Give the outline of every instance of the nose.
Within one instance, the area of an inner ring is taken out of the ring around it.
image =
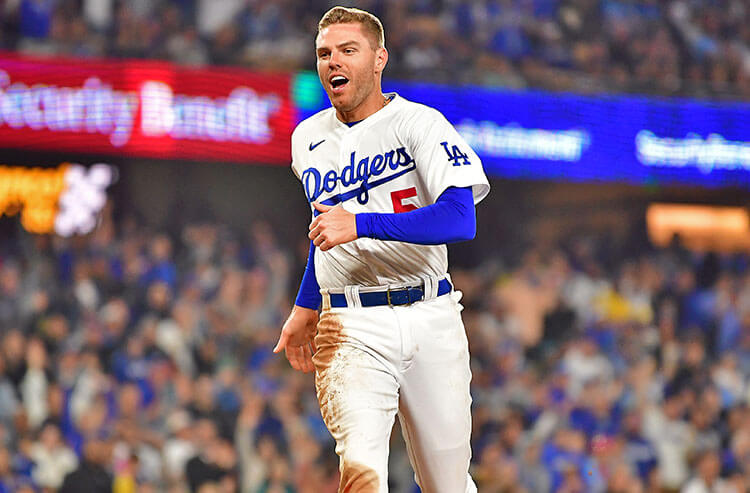
[[[341,65],[338,60],[338,56],[336,52],[332,52],[330,55],[329,60],[329,67],[332,68],[337,68],[341,67]]]

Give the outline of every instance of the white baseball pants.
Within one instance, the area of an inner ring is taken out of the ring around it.
[[[336,442],[336,452],[340,457],[340,493],[384,493],[388,492],[387,469],[390,433],[397,413],[417,481],[423,493],[474,493],[478,490],[469,474],[471,421],[470,372],[467,337],[460,315],[460,293],[453,292],[439,297],[405,306],[356,308],[328,308],[326,294],[315,340],[317,351],[314,356],[316,388],[323,418]]]

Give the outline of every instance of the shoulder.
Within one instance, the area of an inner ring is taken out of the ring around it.
[[[413,102],[399,96],[396,121],[400,134],[409,139],[421,140],[427,130],[442,128],[450,124],[440,111],[424,104]]]
[[[302,146],[307,138],[314,133],[316,136],[321,134],[321,130],[325,132],[331,127],[331,119],[334,109],[329,107],[309,117],[298,124],[292,133],[292,146],[294,147],[296,143],[302,141]]]
[[[421,103],[411,101],[399,96],[396,102],[398,105],[398,115],[406,124],[419,124],[423,125],[427,122],[440,121],[445,119],[441,112],[434,108]]]

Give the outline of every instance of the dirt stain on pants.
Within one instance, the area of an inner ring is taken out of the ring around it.
[[[377,473],[372,469],[357,463],[348,464],[344,461],[338,493],[378,493],[379,489],[379,479]]]
[[[343,326],[336,315],[325,310],[321,315],[317,328],[318,332],[315,338],[316,354],[312,357],[315,368],[315,384],[322,417],[333,437],[339,442],[344,439],[341,424],[342,415],[346,402],[346,370],[356,357],[356,351],[350,351],[344,344]],[[379,489],[379,479],[377,473],[369,467],[342,459],[339,493],[377,493]]]

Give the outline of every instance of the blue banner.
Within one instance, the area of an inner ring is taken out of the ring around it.
[[[580,182],[605,181],[638,184],[687,184],[711,187],[733,186],[750,187],[750,103],[724,103],[614,96],[585,96],[529,91],[510,91],[473,87],[452,87],[429,84],[385,81],[384,91],[393,91],[410,100],[426,104],[440,110],[458,130],[482,159],[487,173],[495,177],[556,180]],[[301,112],[308,115],[329,105],[328,99],[310,74],[306,88],[319,91],[318,97],[307,97],[308,105]]]

